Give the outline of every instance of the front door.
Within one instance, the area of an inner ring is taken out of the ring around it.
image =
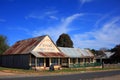
[[[46,67],[49,67],[50,62],[49,64],[49,58],[46,58]]]

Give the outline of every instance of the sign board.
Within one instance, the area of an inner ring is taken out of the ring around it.
[[[59,51],[51,40],[47,35],[36,47],[33,51],[42,52],[59,52]]]

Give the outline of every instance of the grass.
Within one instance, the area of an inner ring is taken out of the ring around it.
[[[29,70],[22,69],[10,68],[0,67],[0,71],[6,72],[15,73],[22,74],[20,73],[25,74],[32,74],[36,75],[34,74],[39,75],[45,75],[58,74],[67,74],[71,73],[69,74],[74,73],[78,73],[89,72],[102,71],[113,70],[117,70],[115,69],[120,70],[120,68],[103,68],[105,69],[99,68],[64,68],[61,70],[57,70],[53,71],[45,70],[41,71]]]

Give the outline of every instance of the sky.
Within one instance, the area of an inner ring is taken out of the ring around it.
[[[45,35],[49,35],[54,42],[56,43],[57,40],[62,33],[70,34],[69,35],[74,43],[74,47],[79,48],[86,48],[95,49],[106,48],[110,49],[114,47],[115,45],[120,44],[120,0],[0,0],[0,34],[6,36],[8,40],[8,45],[12,45],[17,41],[29,38]]]

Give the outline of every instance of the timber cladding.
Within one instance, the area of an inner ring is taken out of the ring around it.
[[[1,59],[0,63],[1,61],[1,66],[6,67],[16,68],[29,69],[30,68],[29,65],[29,54],[18,54],[16,55],[7,55],[1,56]]]
[[[63,66],[68,67],[69,67],[69,65],[73,64],[88,63],[92,63],[94,58],[94,56],[90,51],[86,49],[72,48],[57,47],[50,37],[47,35],[43,36],[41,36],[33,38],[31,38],[23,40],[17,42],[7,50],[4,52],[0,59],[0,62],[1,66],[5,67],[18,68],[26,69],[30,69],[34,68],[37,69],[42,67],[43,68],[50,67],[52,65],[60,66],[65,67]],[[84,59],[81,61],[79,60]]]

